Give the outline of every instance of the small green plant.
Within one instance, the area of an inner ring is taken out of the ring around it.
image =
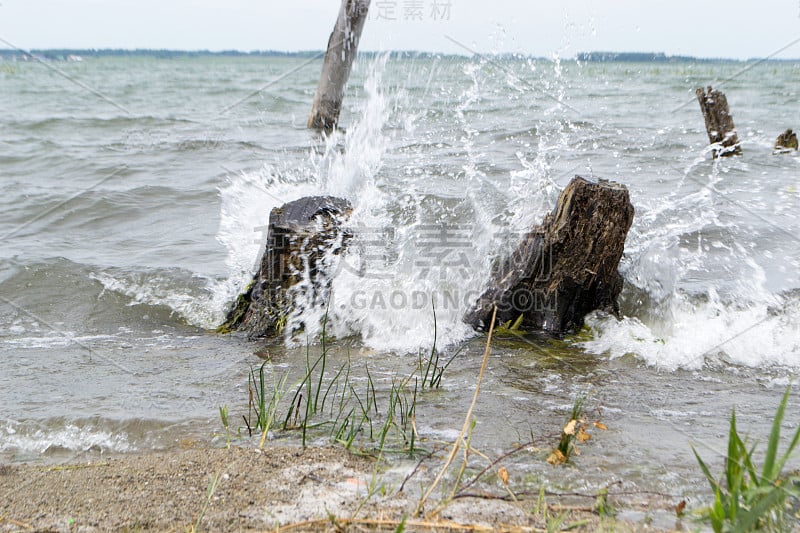
[[[249,399],[248,416],[243,419],[251,436],[254,429],[259,431],[262,436],[259,446],[263,447],[269,432],[275,422],[279,404],[285,391],[286,375],[279,381],[274,381],[271,395],[267,396],[266,367],[269,361],[265,361],[259,368],[258,374],[252,367],[248,379]],[[227,408],[223,422],[224,426],[227,418]]]
[[[791,389],[787,388],[775,414],[761,472],[757,471],[753,458],[755,445],[749,448],[740,435],[736,425],[735,409],[731,415],[725,468],[719,481],[714,477],[693,446],[693,452],[714,493],[714,503],[702,512],[702,516],[708,520],[716,533],[731,531],[742,532],[755,530],[776,531],[786,531],[786,512],[788,500],[799,498],[800,490],[794,477],[782,475],[783,467],[800,440],[800,426],[796,431],[785,453],[779,457],[778,452],[781,425]]]
[[[574,441],[583,442],[590,437],[585,430],[585,423],[583,419],[585,396],[580,394],[575,400],[572,409],[570,419],[562,430],[558,446],[553,451],[547,459],[547,461],[554,466],[568,462],[573,454],[579,454]]]
[[[232,438],[230,430],[228,415],[228,406],[220,406],[219,411],[222,424],[225,431],[226,443],[226,447],[230,449]]]
[[[210,504],[219,482],[223,474],[219,471],[215,476],[210,477],[205,501],[203,506],[196,520],[187,530],[191,533],[196,533],[200,531],[200,525],[205,515]]]
[[[595,512],[602,517],[612,517],[616,515],[616,511],[609,501],[608,496],[609,496],[608,487],[604,487],[596,493],[596,498],[594,508]]]
[[[443,365],[439,366],[440,355],[436,348],[438,332],[435,306],[432,298],[432,303],[434,332],[433,345],[427,360],[423,360],[421,351],[419,355],[419,371],[422,372],[424,366],[424,371],[421,384],[423,391],[426,387],[432,389],[439,388],[445,371],[462,350],[460,349]]]
[[[421,390],[420,381],[433,388],[440,385],[443,373],[451,361],[440,367],[435,347],[426,367],[421,360],[406,377],[393,376],[390,384],[385,381],[376,381],[368,365],[364,365],[365,388],[351,379],[352,366],[349,351],[345,362],[334,371],[328,359],[332,352],[327,333],[327,316],[322,320],[321,353],[313,356],[310,341],[306,345],[306,366],[299,382],[292,389],[291,399],[281,412],[282,431],[300,431],[304,448],[310,435],[322,435],[318,432],[308,432],[328,427],[330,439],[357,453],[378,457],[385,453],[430,453],[419,445],[416,430],[416,403]],[[278,409],[284,395],[287,376],[274,385],[270,396],[266,373],[266,361],[259,369],[251,368],[248,381],[250,399],[248,416],[243,417],[250,435],[257,430],[262,432],[261,447],[271,427],[275,425]],[[223,422],[228,419],[225,411]]]
[[[496,330],[495,334],[499,336],[514,336],[519,337],[524,336],[525,332],[520,329],[524,318],[524,314],[520,314],[520,316],[515,320],[513,324],[510,320],[498,326]]]
[[[351,520],[355,520],[362,509],[374,496],[380,493],[386,494],[387,490],[384,484],[382,484],[383,478],[381,474],[381,469],[383,458],[380,454],[376,459],[373,468],[372,476],[366,486],[366,494],[359,502],[356,508],[351,515]]]
[[[591,522],[587,519],[580,520],[566,524],[569,513],[565,511],[554,515],[550,514],[550,510],[545,497],[546,493],[543,485],[538,494],[536,506],[533,510],[533,514],[539,516],[544,522],[545,527],[544,531],[551,532],[568,531],[588,525]]]

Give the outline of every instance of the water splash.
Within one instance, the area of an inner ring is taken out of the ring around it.
[[[769,364],[800,366],[799,320],[791,311],[799,306],[795,293],[777,294],[769,289],[766,271],[757,259],[759,234],[750,234],[735,223],[738,205],[721,201],[713,188],[721,182],[723,173],[731,169],[720,162],[714,163],[708,175],[699,174],[703,157],[690,163],[676,189],[662,198],[638,199],[636,220],[629,236],[621,269],[628,283],[626,317],[620,321],[608,316],[594,315],[588,321],[595,334],[595,339],[579,344],[589,352],[617,357],[632,353],[651,365],[666,369],[698,369],[707,364],[723,363],[757,367]]]
[[[222,221],[218,238],[228,249],[231,277],[216,289],[216,302],[229,302],[251,278],[254,264],[263,244],[241,238],[249,228],[265,225],[269,209],[287,201],[313,194],[328,194],[348,199],[354,207],[348,225],[354,236],[342,258],[328,258],[333,266],[330,301],[325,305],[307,301],[298,306],[303,311],[290,316],[286,327],[288,344],[312,341],[320,335],[325,316],[328,333],[340,337],[355,335],[373,349],[405,353],[428,348],[434,343],[434,309],[436,314],[437,346],[455,343],[474,334],[461,319],[480,293],[493,263],[512,250],[521,234],[553,207],[559,191],[552,172],[568,140],[563,121],[552,115],[538,120],[535,153],[529,156],[530,143],[517,153],[518,168],[494,173],[490,153],[493,142],[477,112],[489,105],[508,105],[486,89],[495,67],[485,60],[463,63],[464,84],[453,111],[444,108],[450,128],[444,140],[437,133],[434,144],[423,128],[442,120],[435,110],[419,110],[410,105],[406,89],[388,89],[384,79],[388,55],[373,61],[365,82],[359,117],[346,132],[333,132],[320,151],[314,151],[298,166],[281,168],[266,166],[260,173],[231,176],[231,183],[221,191],[223,200]],[[456,153],[463,163],[443,184],[438,166],[443,140],[449,143],[448,158]],[[549,83],[557,87],[562,72],[557,66]],[[515,93],[535,92],[531,86],[515,85]],[[432,93],[432,76],[428,76],[423,92]],[[402,172],[387,172],[387,159]]]

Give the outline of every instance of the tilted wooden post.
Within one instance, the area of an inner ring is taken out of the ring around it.
[[[345,88],[357,50],[358,44],[368,11],[370,0],[343,0],[335,27],[329,39],[321,75],[310,113],[307,126],[311,128],[329,130],[336,126],[340,112]]]
[[[704,118],[709,140],[712,145],[718,144],[721,148],[715,147],[712,152],[714,158],[741,155],[742,152],[725,95],[720,90],[713,90],[710,85],[705,92],[701,87],[695,90]]]

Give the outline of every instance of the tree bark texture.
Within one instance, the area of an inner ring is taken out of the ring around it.
[[[586,314],[599,308],[618,313],[617,301],[623,282],[617,268],[623,252],[625,239],[634,215],[627,188],[623,185],[605,180],[593,181],[576,176],[562,192],[554,211],[546,216],[542,224],[526,234],[515,251],[501,266],[464,320],[477,330],[487,330],[494,305],[498,306],[497,325],[522,318],[521,330],[561,334],[581,328]]]
[[[250,337],[261,337],[281,334],[291,313],[302,311],[302,306],[307,304],[324,305],[329,297],[332,258],[342,253],[349,240],[349,234],[343,226],[353,209],[347,200],[333,197],[305,197],[273,209],[270,214],[266,246],[260,262],[260,267],[253,280],[243,294],[239,296],[218,331],[223,333],[238,330],[247,331]]]
[[[308,128],[331,130],[337,125],[345,89],[356,53],[363,27],[367,17],[370,0],[343,0],[334,29],[330,36],[321,74],[308,120]]]
[[[728,157],[734,155],[741,155],[742,151],[725,95],[720,90],[713,90],[710,85],[705,92],[701,87],[696,90],[696,94],[705,122],[710,144],[713,145],[712,153],[714,158],[721,157]]]

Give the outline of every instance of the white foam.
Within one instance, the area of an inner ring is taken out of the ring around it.
[[[632,353],[650,365],[665,369],[698,369],[708,363],[720,362],[755,367],[770,365],[800,366],[800,324],[797,295],[774,294],[769,290],[766,272],[754,259],[754,246],[745,244],[748,236],[731,222],[722,222],[732,218],[715,199],[709,186],[681,195],[682,182],[667,196],[646,201],[634,198],[637,214],[626,244],[626,257],[620,268],[627,280],[650,298],[646,310],[636,317],[627,317],[619,321],[612,317],[595,314],[587,322],[594,330],[594,339],[580,344],[588,352],[618,357]],[[715,166],[707,178],[711,187],[720,181],[720,167]],[[687,176],[699,162],[695,161],[686,172]]]
[[[74,343],[81,344],[89,344],[101,340],[107,340],[115,338],[108,335],[79,335],[74,332],[65,331],[54,334],[49,334],[40,336],[8,338],[3,340],[4,344],[26,349],[37,349],[63,347],[69,346]]]
[[[596,335],[593,340],[578,344],[590,353],[607,354],[614,358],[629,354],[637,355],[650,365],[669,370],[682,369],[698,369],[708,362],[720,361],[752,367],[775,365],[800,367],[800,321],[797,314],[788,315],[762,304],[740,309],[732,305],[713,302],[699,304],[685,301],[674,305],[670,322],[646,325],[638,318],[625,318],[620,321],[610,316],[594,315],[587,322]]]
[[[141,305],[166,306],[191,323],[201,327],[212,328],[219,324],[219,312],[215,312],[211,294],[206,295],[198,293],[188,287],[182,289],[176,285],[174,278],[162,276],[157,274],[112,274],[108,272],[90,273],[90,278],[97,281],[103,285],[104,290],[116,292],[130,298],[129,306]]]
[[[13,451],[25,453],[44,453],[50,450],[57,449],[77,451],[84,451],[94,448],[98,448],[105,451],[126,452],[135,450],[124,433],[115,434],[89,426],[81,427],[71,424],[67,424],[63,427],[51,430],[39,429],[32,431],[27,431],[18,423],[7,421],[5,427],[0,430],[0,452]]]

